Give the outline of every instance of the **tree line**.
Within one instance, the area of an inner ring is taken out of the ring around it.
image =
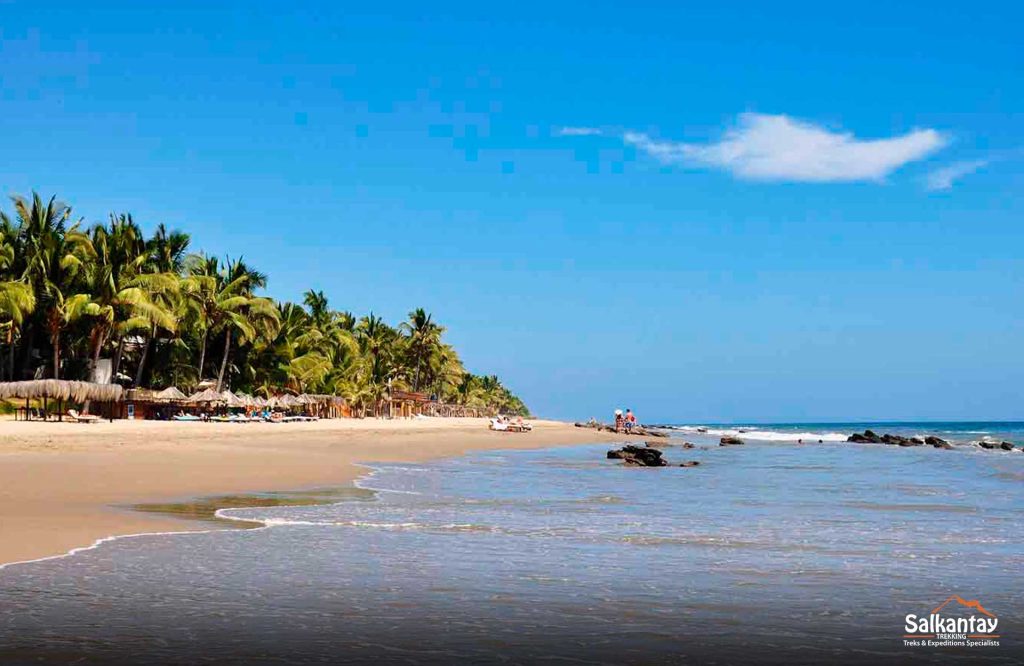
[[[111,381],[134,387],[176,386],[188,390],[208,378],[218,391],[226,388],[268,396],[285,391],[341,395],[359,414],[379,413],[391,390],[431,393],[444,401],[493,412],[527,415],[527,407],[493,375],[481,376],[466,371],[455,349],[443,341],[444,328],[420,307],[395,327],[372,313],[362,317],[332,309],[323,291],[305,291],[302,303],[278,302],[260,293],[267,285],[267,276],[240,258],[223,258],[191,250],[189,234],[160,225],[147,237],[130,214],[111,214],[107,222],[90,225],[72,219],[72,209],[53,197],[46,201],[34,192],[31,199],[13,195],[13,216],[0,211],[0,381],[40,378],[89,379],[102,359],[111,359]]]

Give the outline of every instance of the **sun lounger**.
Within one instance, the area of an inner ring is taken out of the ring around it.
[[[176,415],[172,417],[172,420],[177,421],[188,422],[195,421],[199,421],[202,419],[198,416],[192,415]]]
[[[94,423],[100,420],[100,416],[85,414],[79,414],[75,409],[68,409],[67,415],[72,419],[79,423]]]
[[[489,421],[489,429],[496,431],[509,431],[509,424],[498,420],[497,418],[491,418]]]

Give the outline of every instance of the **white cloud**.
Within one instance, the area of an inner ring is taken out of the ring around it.
[[[837,132],[784,115],[740,114],[738,124],[718,142],[703,144],[654,140],[644,133],[628,132],[623,135],[624,141],[664,163],[698,167],[721,168],[740,178],[759,180],[814,182],[840,182],[880,180],[905,164],[922,159],[948,144],[948,138],[934,129],[918,129],[893,138],[862,140],[847,132]]]
[[[927,174],[925,181],[925,188],[930,191],[938,191],[951,189],[955,181],[973,173],[989,164],[988,160],[981,159],[977,160],[970,160],[958,161],[934,170]]]
[[[558,136],[588,136],[599,135],[603,132],[598,128],[590,127],[561,127],[558,131]]]

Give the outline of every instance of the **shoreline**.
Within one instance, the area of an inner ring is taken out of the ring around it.
[[[363,473],[368,462],[419,462],[461,455],[478,450],[527,449],[629,440],[638,438],[577,428],[570,423],[534,419],[533,433],[489,432],[484,418],[440,418],[407,420],[341,419],[289,424],[241,424],[120,421],[90,424],[0,421],[0,567],[67,556],[117,538],[137,536],[211,531],[209,522],[128,508],[138,504],[191,502],[215,496],[294,492],[352,485]]]

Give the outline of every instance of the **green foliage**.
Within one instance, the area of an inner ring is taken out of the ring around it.
[[[455,349],[443,341],[445,331],[423,307],[409,312],[408,318],[393,327],[372,312],[360,318],[347,311],[333,309],[323,291],[307,290],[300,304],[274,301],[258,293],[266,287],[267,276],[241,260],[190,252],[190,235],[159,225],[148,239],[130,214],[111,215],[108,221],[83,228],[82,221],[68,225],[72,209],[52,198],[46,203],[34,192],[31,201],[14,196],[14,217],[0,212],[0,380],[21,379],[37,375],[86,378],[101,357],[112,357],[115,381],[150,387],[173,385],[189,391],[206,379],[220,388],[270,395],[283,390],[343,395],[359,414],[378,413],[392,390],[427,392],[444,401],[492,413],[528,415],[527,407],[494,376],[480,376],[467,372]]]

